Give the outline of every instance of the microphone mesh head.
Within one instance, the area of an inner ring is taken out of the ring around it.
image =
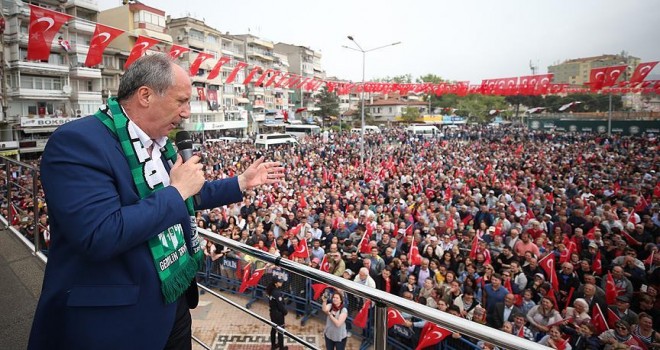
[[[185,131],[179,131],[176,135],[175,139],[175,143],[178,149],[180,150],[187,149],[191,149],[193,145],[192,139],[191,138],[189,132]]]

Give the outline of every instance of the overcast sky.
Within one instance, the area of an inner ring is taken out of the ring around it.
[[[414,78],[430,73],[452,80],[468,80],[475,84],[483,79],[513,77],[530,74],[530,61],[539,68],[538,73],[545,73],[549,65],[573,58],[619,53],[623,50],[645,62],[660,60],[660,1],[650,0],[432,0],[425,1],[361,0],[294,1],[250,0],[213,1],[189,0],[142,0],[144,4],[161,9],[173,17],[189,16],[203,20],[213,28],[233,34],[251,33],[272,41],[306,46],[323,53],[322,64],[328,75],[355,81],[362,80],[362,53],[344,49],[341,45],[355,45],[345,37],[350,34],[366,50],[399,41],[400,45],[377,50],[366,54],[366,80],[410,73]],[[100,10],[121,6],[121,0],[98,0]],[[657,66],[653,74],[660,72]]]

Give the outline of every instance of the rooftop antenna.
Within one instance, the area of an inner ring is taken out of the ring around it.
[[[531,71],[532,75],[536,75],[536,73],[538,69],[538,65],[534,65],[533,61],[530,59],[529,63],[529,67]]]

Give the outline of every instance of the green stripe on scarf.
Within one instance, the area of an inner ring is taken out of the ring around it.
[[[175,301],[186,291],[199,268],[203,260],[203,256],[196,230],[194,215],[194,209],[191,196],[185,202],[191,219],[192,233],[191,241],[192,245],[191,249],[188,248],[184,239],[184,232],[181,224],[177,224],[164,231],[157,236],[150,239],[148,243],[161,283],[161,290],[164,297],[165,303],[171,303]],[[150,157],[140,161],[134,146],[143,147],[138,138],[131,139],[128,129],[129,120],[115,98],[109,98],[107,104],[113,117],[100,110],[95,115],[106,127],[118,137],[122,149],[128,161],[133,179],[141,199],[144,198],[156,191],[165,188],[161,182],[150,188],[144,176],[146,164],[155,160]],[[177,160],[177,153],[168,139],[165,148],[164,156],[173,163]]]

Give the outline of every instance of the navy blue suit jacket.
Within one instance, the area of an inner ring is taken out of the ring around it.
[[[41,162],[41,178],[46,197],[51,233],[51,242],[42,291],[35,315],[28,349],[163,349],[174,322],[176,303],[165,304],[160,289],[161,285],[147,241],[175,223],[182,223],[186,240],[190,244],[190,218],[184,202],[176,189],[170,186],[156,192],[144,199],[140,199],[127,162],[117,139],[97,118],[90,116],[60,126],[49,139]],[[215,207],[239,201],[243,198],[236,178],[218,181],[206,182],[201,191],[202,204],[199,209]]]

